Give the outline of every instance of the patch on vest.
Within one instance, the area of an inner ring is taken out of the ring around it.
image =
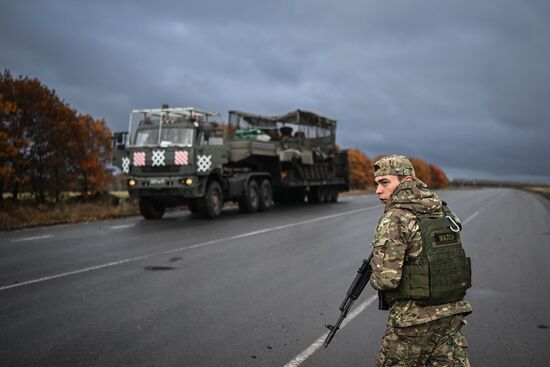
[[[457,234],[453,232],[447,232],[445,233],[435,233],[435,241],[437,246],[444,246],[449,245],[458,244]]]

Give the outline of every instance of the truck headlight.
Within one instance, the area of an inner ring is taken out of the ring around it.
[[[193,184],[193,180],[192,178],[188,178],[185,180],[185,184],[189,186]]]
[[[129,187],[135,187],[136,183],[137,182],[133,179],[129,179],[127,183]]]

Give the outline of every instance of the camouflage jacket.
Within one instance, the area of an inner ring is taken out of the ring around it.
[[[401,278],[403,264],[406,257],[413,258],[418,257],[422,250],[422,240],[419,226],[416,221],[416,214],[429,213],[441,210],[442,204],[437,195],[427,190],[425,186],[413,181],[400,183],[386,204],[385,211],[378,224],[374,240],[371,244],[373,251],[371,285],[378,290],[389,290],[397,287]],[[456,314],[472,312],[471,305],[465,300],[439,305],[422,307],[410,300],[408,301],[397,301],[390,307],[390,318],[394,327],[406,327],[428,322]],[[460,220],[455,216],[455,220],[458,224]]]

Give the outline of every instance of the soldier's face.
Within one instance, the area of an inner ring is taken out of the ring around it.
[[[378,196],[380,201],[385,204],[397,187],[401,182],[397,176],[393,175],[387,175],[375,177],[376,193]]]

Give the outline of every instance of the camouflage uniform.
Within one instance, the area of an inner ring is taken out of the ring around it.
[[[470,304],[465,300],[432,306],[420,306],[411,300],[395,302],[390,308],[388,324],[376,362],[376,366],[469,366],[466,350],[467,342],[461,332],[461,326],[466,323],[463,317],[472,311]],[[371,286],[380,291],[395,289],[398,285],[401,278],[403,264],[406,257],[417,258],[422,250],[422,240],[419,226],[415,220],[416,214],[431,213],[441,210],[442,204],[437,195],[427,190],[425,184],[416,177],[410,161],[402,156],[388,156],[375,163],[375,177],[387,175],[412,176],[414,181],[402,181],[386,203],[385,211],[378,224],[374,240],[371,244],[373,250]],[[457,224],[459,219],[455,217]]]

